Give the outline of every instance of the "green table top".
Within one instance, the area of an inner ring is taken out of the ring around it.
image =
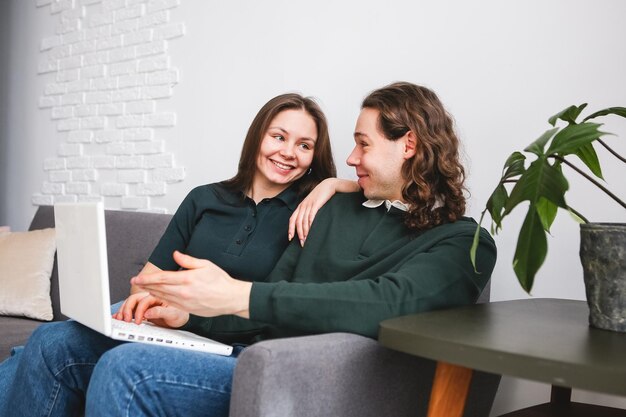
[[[447,310],[434,311],[386,320],[380,324],[379,341],[383,346],[411,354],[491,373],[501,374],[563,386],[626,396],[626,334],[592,328],[588,324],[588,308],[585,301],[553,299],[529,299],[487,303]]]

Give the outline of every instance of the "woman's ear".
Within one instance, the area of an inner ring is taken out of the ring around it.
[[[413,157],[416,153],[417,139],[413,132],[410,130],[405,134],[404,143],[404,159],[409,159]]]

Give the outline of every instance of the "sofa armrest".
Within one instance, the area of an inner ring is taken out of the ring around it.
[[[295,416],[299,417],[318,416],[407,416],[426,415],[435,365],[432,361],[393,351],[381,346],[374,340],[357,335],[342,333],[332,333],[321,335],[281,339],[262,342],[249,347],[240,354],[234,375],[230,412],[230,417],[272,417]],[[499,376],[476,373],[472,386],[465,416],[488,416],[499,381]]]

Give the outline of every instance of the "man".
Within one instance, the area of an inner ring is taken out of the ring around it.
[[[355,146],[347,161],[355,169],[362,192],[335,195],[319,212],[303,247],[293,241],[265,282],[252,282],[230,276],[211,262],[174,252],[174,260],[184,269],[172,272],[162,271],[133,277],[132,284],[151,294],[135,308],[135,316],[156,320],[225,342],[247,344],[269,338],[340,331],[356,333],[375,338],[379,321],[392,317],[432,309],[474,303],[489,278],[496,259],[495,245],[486,231],[481,231],[476,272],[471,263],[469,254],[476,223],[462,216],[466,207],[463,192],[464,171],[459,161],[458,140],[452,128],[452,121],[433,91],[408,83],[396,83],[372,92],[364,101],[354,132]],[[78,372],[89,372],[88,376],[77,375],[76,380],[88,380],[88,391],[72,380],[56,381],[56,369],[45,373],[57,389],[86,399],[85,415],[111,416],[134,415],[227,416],[235,358],[174,349],[163,350],[149,345],[102,342],[99,337],[97,343],[116,343],[115,348],[97,347],[104,352],[94,368],[84,369],[74,363]],[[63,364],[65,352],[72,349],[71,341],[58,340],[54,342],[40,334],[28,344],[46,351],[45,357],[59,353],[53,362]],[[49,347],[53,343],[63,344],[62,348]]]
[[[341,331],[356,333],[375,338],[379,322],[388,318],[433,309],[473,303],[488,281],[496,259],[495,245],[486,231],[481,231],[476,273],[470,262],[469,253],[476,222],[462,217],[465,209],[464,171],[459,159],[457,138],[454,132],[451,119],[434,93],[426,88],[407,83],[395,83],[373,92],[364,100],[354,133],[355,146],[346,163],[355,167],[362,193],[337,194],[320,211],[303,248],[294,243],[288,248],[266,282],[250,282],[234,279],[210,262],[175,253],[175,259],[186,271],[163,272],[135,277],[131,282],[173,306],[190,313],[177,322],[186,322],[185,329],[230,342],[248,342],[283,336]],[[168,316],[165,308],[156,307],[154,311],[145,313],[148,318]]]

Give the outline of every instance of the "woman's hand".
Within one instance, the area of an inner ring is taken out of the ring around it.
[[[355,192],[361,190],[357,183],[353,181],[335,178],[327,178],[318,184],[298,206],[290,218],[288,232],[288,237],[291,242],[297,231],[297,233],[301,246],[303,246],[311,226],[318,211],[336,192]]]
[[[252,283],[234,279],[219,267],[207,260],[194,258],[176,251],[173,256],[175,261],[184,269],[179,271],[163,271],[146,274],[141,274],[131,279],[131,283],[161,302],[165,303],[167,307],[206,317],[210,317],[229,314],[235,314],[245,318],[249,318],[249,300]]]
[[[116,314],[112,318],[129,322],[133,321],[139,325],[145,319],[150,321],[155,324],[162,327],[178,328],[186,324],[189,319],[189,313],[167,305],[167,303],[151,295],[148,292],[142,291],[133,294],[126,299]]]
[[[125,300],[118,310],[112,317],[115,319],[124,321],[129,322],[133,321],[134,316],[136,307],[140,300],[150,295],[146,292],[140,291],[132,294]]]

